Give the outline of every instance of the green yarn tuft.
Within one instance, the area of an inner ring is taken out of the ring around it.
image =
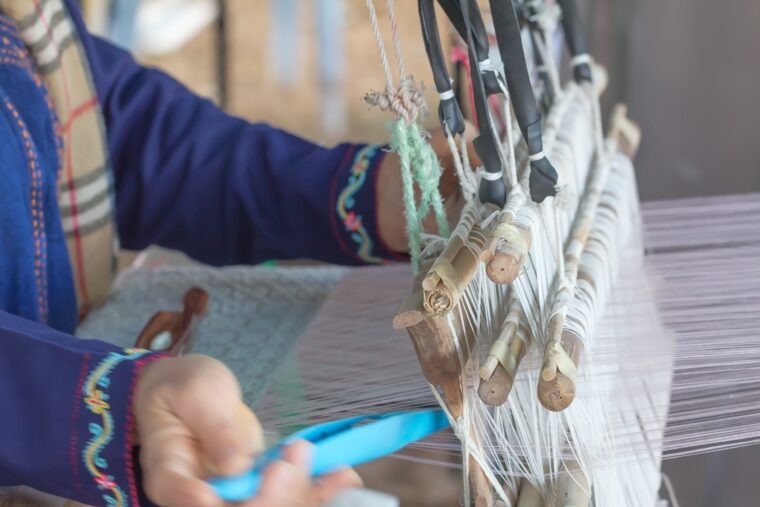
[[[400,119],[390,125],[391,133],[391,148],[400,156],[404,203],[407,222],[407,231],[412,264],[415,274],[419,269],[419,260],[421,252],[421,236],[423,232],[423,220],[432,209],[435,215],[440,235],[447,238],[450,234],[439,186],[442,170],[436,154],[425,138],[421,129],[417,123],[407,124],[404,120]],[[419,205],[415,196],[415,185],[420,191]]]

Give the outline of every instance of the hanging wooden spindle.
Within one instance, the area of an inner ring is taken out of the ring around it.
[[[431,269],[422,282],[424,307],[430,314],[441,317],[449,314],[458,303],[470,282],[476,274],[481,261],[488,260],[493,252],[484,248],[487,239],[486,234],[475,222],[476,214],[473,208],[469,208],[452,235],[444,251],[436,260]]]
[[[522,270],[527,259],[532,243],[532,233],[527,227],[514,224],[507,214],[502,214],[491,236],[496,238],[497,244],[494,254],[488,262],[486,272],[489,278],[495,283],[505,285],[513,283]]]
[[[494,342],[486,359],[479,370],[481,380],[478,390],[478,394],[483,403],[490,406],[499,406],[505,403],[512,389],[518,368],[530,345],[530,333],[526,324],[523,320],[523,313],[519,301],[515,298],[511,302],[509,311],[501,330],[499,337]]]

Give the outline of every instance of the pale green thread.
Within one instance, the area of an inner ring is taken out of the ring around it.
[[[412,265],[415,273],[419,270],[419,260],[421,252],[421,238],[423,230],[422,222],[432,208],[436,217],[439,233],[442,237],[449,237],[449,229],[439,185],[442,170],[436,154],[425,138],[418,124],[413,122],[409,124],[401,118],[390,125],[391,133],[391,148],[399,155],[402,175],[404,205],[407,221],[407,231]],[[415,183],[420,191],[419,206],[415,197]]]

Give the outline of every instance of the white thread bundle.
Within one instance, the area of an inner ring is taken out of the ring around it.
[[[654,410],[670,410],[665,438],[649,442],[653,446],[662,446],[663,456],[668,458],[760,443],[760,341],[756,317],[760,309],[760,293],[756,290],[760,272],[760,194],[644,203],[642,212],[647,269],[656,274],[657,286],[641,290],[637,273],[622,269],[616,287],[629,293],[624,306],[633,310],[625,322],[616,322],[620,301],[614,298],[607,302],[607,314],[596,333],[595,358],[598,378],[617,374],[617,370],[601,369],[620,352],[605,345],[613,337],[630,348],[622,380],[633,385],[654,372],[666,373],[673,356],[665,347],[651,348],[667,341],[668,335],[645,337],[636,322],[645,324],[655,305],[675,342],[672,394],[662,393],[652,404]],[[352,270],[337,287],[298,345],[300,380],[308,394],[300,401],[271,395],[257,408],[266,428],[278,429],[350,415],[435,406],[435,401],[426,386],[407,335],[388,325],[408,289],[410,271],[406,265]],[[458,454],[459,444],[443,435],[416,447],[424,453],[417,461],[453,466],[446,454]],[[630,461],[641,449],[639,443],[620,446],[620,461]],[[580,383],[585,396],[599,395],[595,386]],[[656,415],[643,422],[657,424]]]

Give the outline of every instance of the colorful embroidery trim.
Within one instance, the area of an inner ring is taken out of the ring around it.
[[[387,262],[383,259],[372,255],[374,244],[364,225],[363,217],[354,210],[356,204],[355,197],[367,181],[367,173],[371,166],[372,159],[382,147],[375,145],[370,145],[360,150],[354,158],[349,178],[346,186],[338,197],[336,206],[338,215],[351,238],[358,246],[356,255],[364,261],[371,264],[381,264]]]
[[[126,507],[128,503],[128,495],[119,486],[112,475],[108,473],[109,464],[102,456],[102,452],[112,443],[114,435],[114,422],[107,392],[110,386],[110,377],[115,368],[125,361],[135,361],[147,355],[149,351],[134,349],[127,349],[120,353],[111,353],[90,373],[83,386],[83,397],[87,410],[99,418],[99,422],[91,422],[88,427],[90,438],[82,453],[82,457],[87,470],[99,489],[104,491],[103,497],[108,507]]]

